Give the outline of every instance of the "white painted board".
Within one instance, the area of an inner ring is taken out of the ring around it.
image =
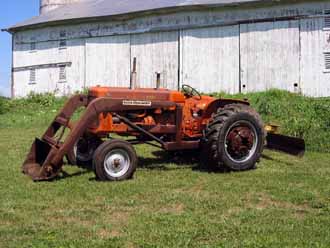
[[[101,37],[86,39],[86,87],[99,85],[103,86],[124,87],[128,87],[130,80],[130,36],[123,35],[121,36],[117,36]]]
[[[328,29],[324,29],[324,18],[315,18],[313,19],[309,19],[301,20],[301,34],[300,32],[301,40],[301,81],[302,93],[307,96],[320,97],[330,96],[330,71],[325,69],[325,53],[330,51],[330,33]]]
[[[273,22],[249,24],[244,24],[240,26],[240,42],[241,64],[241,74],[242,92],[251,92],[262,91],[275,88],[291,91],[295,91],[299,86],[299,78],[300,70],[299,59],[300,55],[299,32],[299,21],[281,21],[279,22]]]
[[[218,27],[184,30],[181,33],[181,84],[188,84],[205,93],[217,92],[238,93],[239,89],[239,28],[237,24],[236,26]]]
[[[179,37],[178,30],[173,32],[168,32],[150,33],[134,35],[131,36],[131,64],[135,56],[137,60],[137,87],[146,88],[155,88],[157,76],[156,73],[160,73],[160,83],[162,88],[174,89],[178,89],[179,51],[178,43]]]

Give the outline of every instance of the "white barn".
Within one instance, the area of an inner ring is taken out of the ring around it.
[[[203,92],[218,92],[222,91],[230,93],[261,91],[272,88],[278,88],[317,97],[330,96],[330,1],[268,0],[110,0],[41,0],[40,15],[11,27],[6,30],[12,34],[13,40],[12,97],[24,97],[31,91],[39,93],[54,92],[59,95],[71,94],[86,87],[96,85],[129,86],[133,58],[137,58],[137,81],[139,87],[156,87],[156,72],[161,73],[161,87],[177,89],[184,83],[195,87]]]

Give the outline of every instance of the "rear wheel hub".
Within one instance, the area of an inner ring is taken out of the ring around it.
[[[225,151],[227,155],[232,161],[241,163],[245,162],[251,158],[256,151],[258,139],[256,130],[253,124],[247,121],[237,121],[229,128],[225,138]]]

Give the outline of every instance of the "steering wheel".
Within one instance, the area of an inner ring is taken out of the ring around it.
[[[199,101],[200,100],[202,99],[202,98],[200,93],[194,88],[188,85],[183,84],[182,87],[182,91],[186,97],[192,97],[197,96]]]

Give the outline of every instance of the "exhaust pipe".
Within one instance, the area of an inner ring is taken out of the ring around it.
[[[137,78],[137,70],[136,72],[137,64],[137,59],[135,56],[133,59],[133,66],[131,74],[130,83],[130,89],[134,90],[136,88]]]
[[[159,89],[160,88],[160,84],[161,74],[162,73],[156,72],[156,78],[157,76],[156,85],[156,89]]]

